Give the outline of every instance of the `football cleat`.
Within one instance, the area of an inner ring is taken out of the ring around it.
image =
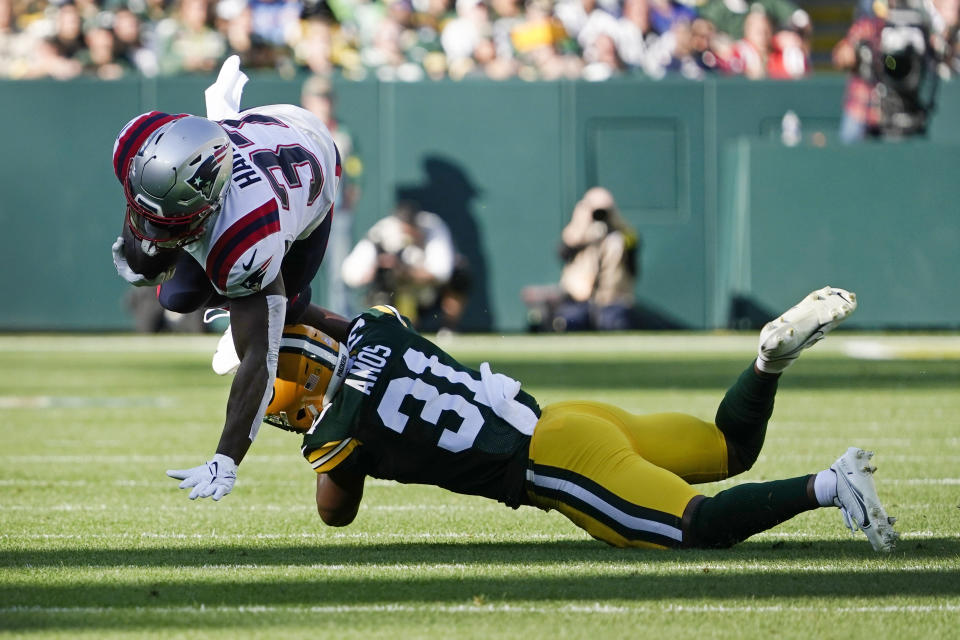
[[[875,551],[892,552],[899,535],[892,526],[897,520],[888,516],[877,495],[872,475],[877,468],[870,463],[874,453],[852,446],[830,467],[837,475],[837,496],[833,502],[839,508],[845,525],[852,531],[859,529],[866,535]]]
[[[856,295],[843,289],[828,286],[811,293],[776,319],[766,324],[761,331],[757,363],[760,370],[771,373],[779,373],[788,367],[803,351],[819,341],[836,326],[850,315],[857,307]]]

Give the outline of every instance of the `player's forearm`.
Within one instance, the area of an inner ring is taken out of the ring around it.
[[[231,457],[238,465],[248,451],[256,433],[255,427],[262,418],[263,401],[270,378],[264,358],[256,363],[252,355],[242,362],[233,381],[228,401],[225,425],[216,452]]]
[[[310,304],[300,318],[299,322],[320,330],[339,342],[346,341],[349,331],[351,320],[331,311],[313,304]]]
[[[240,361],[228,399],[226,420],[217,452],[231,457],[238,465],[243,458],[257,434],[272,392],[285,313],[286,298],[282,294],[283,290],[282,281],[279,277],[265,291],[245,298],[234,299],[231,304],[231,319],[234,341]]]

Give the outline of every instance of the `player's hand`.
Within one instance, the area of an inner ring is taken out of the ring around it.
[[[161,273],[153,278],[147,278],[143,275],[135,271],[131,268],[123,254],[124,238],[120,235],[112,246],[113,260],[117,271],[120,276],[129,283],[138,286],[152,286],[160,284],[172,277],[174,271],[173,267]]]
[[[218,453],[208,463],[188,469],[166,471],[168,476],[182,481],[179,485],[180,489],[192,488],[188,497],[192,500],[199,498],[211,497],[217,502],[223,497],[231,492],[236,479],[237,464],[229,457]]]

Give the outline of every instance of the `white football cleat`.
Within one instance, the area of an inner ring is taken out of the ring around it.
[[[831,330],[850,315],[857,307],[856,295],[843,289],[828,286],[811,293],[776,319],[766,324],[761,331],[757,365],[760,370],[771,373],[779,373],[788,367],[803,351],[822,339]]]
[[[867,537],[875,551],[892,552],[899,535],[892,526],[897,520],[888,516],[877,495],[873,479],[873,472],[877,469],[869,464],[874,453],[855,447],[851,447],[830,467],[837,475],[837,496],[833,502],[840,510],[845,524],[852,532],[859,528]]]

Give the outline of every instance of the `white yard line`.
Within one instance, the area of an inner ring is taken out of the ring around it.
[[[6,396],[0,396],[0,410],[27,409],[31,410],[42,409],[77,409],[100,408],[113,409],[136,408],[173,408],[178,406],[178,402],[174,398],[166,396],[97,397],[93,396]]]

